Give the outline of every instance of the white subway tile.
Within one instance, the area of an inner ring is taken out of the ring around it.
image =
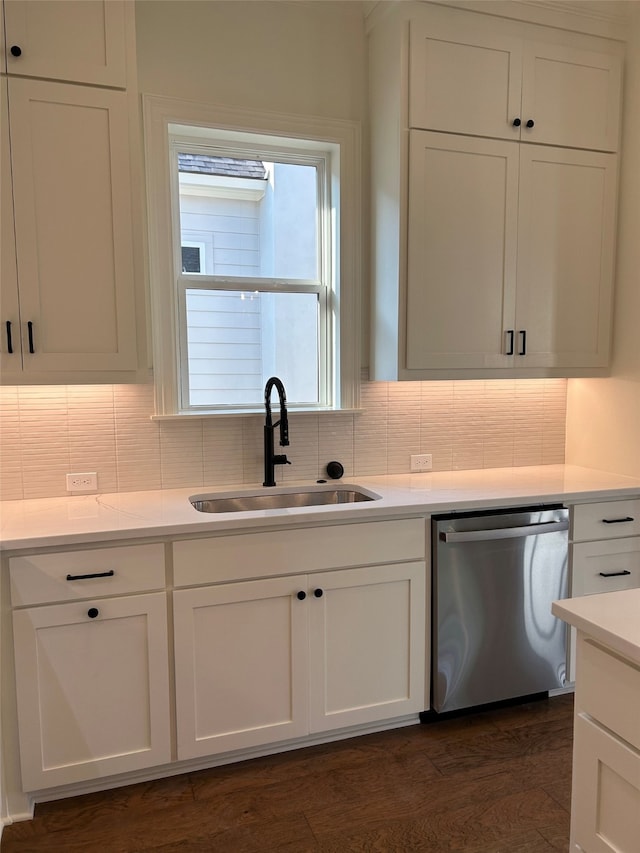
[[[122,491],[190,486],[261,483],[263,479],[263,416],[153,422],[154,392],[152,384],[89,386],[25,386],[0,388],[0,498],[5,499],[66,495],[65,473],[76,470],[97,471],[100,491]],[[433,470],[563,463],[566,409],[566,379],[408,382],[369,382],[363,379],[361,391],[362,412],[290,416],[290,446],[283,450],[294,464],[276,469],[276,481],[313,480],[326,476],[326,463],[334,459],[343,463],[346,476],[409,471],[409,455],[420,452],[433,454]]]

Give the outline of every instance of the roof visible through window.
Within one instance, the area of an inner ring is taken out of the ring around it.
[[[262,161],[253,159],[244,159],[225,156],[213,156],[200,154],[178,153],[178,167],[180,172],[185,172],[252,179],[265,180],[267,176],[267,171]]]

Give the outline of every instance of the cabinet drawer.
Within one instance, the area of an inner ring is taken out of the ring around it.
[[[640,716],[638,712],[638,698],[640,694],[640,668],[590,639],[583,638],[578,641],[577,656],[577,664],[576,709],[587,714],[620,737],[637,750],[640,750]]]
[[[640,587],[640,536],[631,538],[573,544],[572,551],[571,593],[572,597]]]
[[[15,557],[9,560],[12,606],[21,606],[125,594],[165,588],[164,546],[160,544],[142,545]]]
[[[403,519],[403,520],[288,530],[180,541],[173,544],[175,586],[183,586],[323,570],[378,563],[386,563],[425,559],[426,537],[426,523],[424,519]]]
[[[640,534],[640,497],[626,500],[610,501],[588,504],[581,504],[573,507],[573,514],[571,538],[575,541],[606,539]]]

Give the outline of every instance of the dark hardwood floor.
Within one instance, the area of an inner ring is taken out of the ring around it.
[[[346,853],[350,851],[452,853],[545,853],[568,850],[573,696],[567,696],[396,730],[128,787],[36,806],[35,820],[5,827],[0,853],[63,853],[165,851],[228,853],[283,851],[290,853]]]

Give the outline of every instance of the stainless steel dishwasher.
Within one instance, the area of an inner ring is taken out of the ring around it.
[[[566,626],[551,614],[551,601],[567,596],[568,570],[568,509],[558,505],[433,516],[432,522],[433,562],[432,615],[432,709],[440,713],[541,693],[564,686],[566,678]]]

